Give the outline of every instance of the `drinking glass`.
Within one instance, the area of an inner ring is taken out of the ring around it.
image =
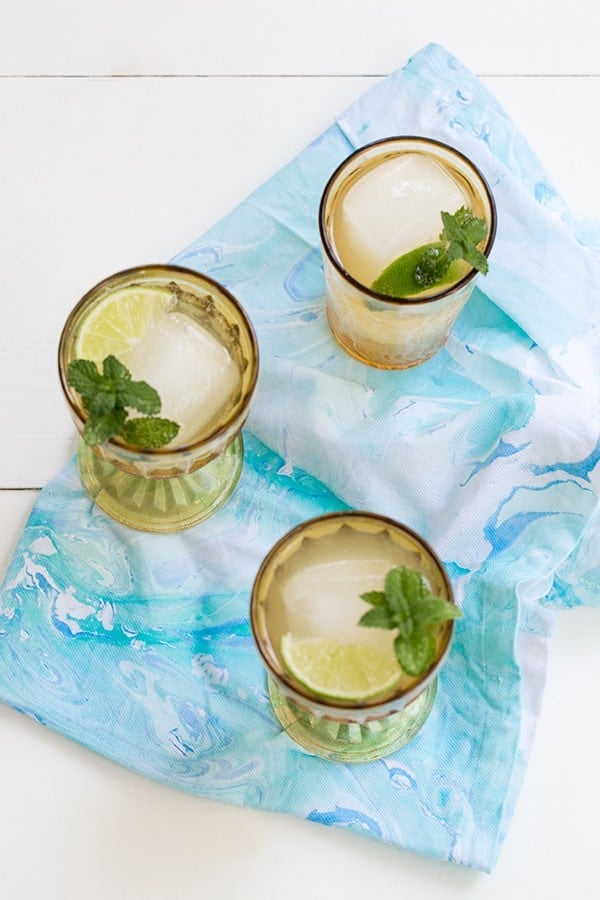
[[[230,495],[239,479],[243,463],[243,440],[241,430],[249,412],[257,381],[259,358],[258,346],[251,322],[234,296],[214,280],[194,271],[172,265],[147,265],[116,273],[89,290],[69,315],[60,338],[58,357],[60,383],[78,433],[82,433],[88,416],[78,395],[67,383],[67,369],[76,357],[78,340],[91,316],[118,291],[131,289],[169,291],[171,304],[167,315],[176,312],[204,330],[224,348],[236,367],[239,377],[235,392],[206,429],[200,429],[196,438],[179,445],[175,442],[163,448],[151,450],[133,447],[119,437],[114,437],[102,444],[91,447],[80,438],[78,446],[78,463],[83,486],[98,506],[117,521],[137,529],[156,532],[177,531],[194,525],[213,513]],[[188,389],[184,380],[180,391]]]
[[[485,220],[488,232],[481,249],[487,258],[493,246],[496,228],[496,210],[493,195],[485,179],[474,163],[454,148],[435,140],[422,137],[397,136],[374,142],[352,153],[332,174],[322,196],[319,213],[319,226],[322,245],[327,295],[327,315],[332,332],[341,346],[354,357],[369,365],[386,369],[401,369],[418,365],[433,356],[446,342],[455,322],[471,293],[479,274],[476,269],[465,266],[466,272],[454,283],[435,286],[424,292],[406,297],[390,297],[359,281],[352,273],[361,255],[360,229],[351,249],[340,251],[343,203],[348,190],[362,178],[383,164],[409,154],[417,154],[435,161],[454,182],[464,202],[476,216]],[[379,216],[383,219],[389,215],[390,198],[373,196],[373,202],[381,205]],[[427,240],[438,239],[436,233]]]
[[[419,677],[403,676],[391,692],[363,701],[324,699],[291,674],[282,654],[283,636],[308,626],[314,634],[334,633],[348,625],[344,618],[346,604],[352,624],[357,622],[356,605],[362,588],[372,589],[374,576],[384,582],[384,571],[394,565],[405,565],[418,570],[438,597],[454,603],[451,584],[437,555],[426,541],[409,528],[387,517],[366,512],[349,511],[324,515],[305,522],[288,532],[268,553],[259,569],[252,589],[250,617],[254,638],[267,672],[268,692],[274,714],[290,738],[312,753],[330,760],[361,762],[389,755],[407,743],[423,726],[431,710],[436,694],[438,674],[448,654],[454,626],[453,619],[439,626],[436,657],[429,669]],[[369,607],[361,600],[358,605],[364,613]],[[377,629],[360,628],[360,632],[372,632]]]

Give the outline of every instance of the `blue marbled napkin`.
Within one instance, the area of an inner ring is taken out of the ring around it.
[[[431,44],[359,100],[295,160],[174,261],[211,275],[235,292],[253,318],[263,353],[258,398],[248,426],[245,474],[228,504],[207,522],[181,535],[159,536],[133,532],[109,520],[84,496],[73,461],[42,491],[13,557],[0,596],[0,699],[93,749],[153,778],[210,798],[295,814],[311,821],[348,828],[398,846],[483,869],[493,867],[518,794],[539,708],[553,605],[600,602],[599,421],[600,371],[600,227],[573,221],[527,143],[487,89],[443,48]],[[443,673],[434,712],[416,739],[392,758],[358,766],[329,763],[306,754],[283,734],[271,714],[247,618],[250,587],[259,562],[277,538],[302,519],[347,505],[386,513],[412,526],[432,542],[446,563],[465,613]],[[474,159],[491,183],[498,205],[499,229],[488,278],[480,280],[444,351],[415,370],[391,373],[371,369],[349,358],[334,342],[327,327],[317,225],[318,199],[331,172],[351,150],[374,139],[396,133],[423,134],[452,144]]]

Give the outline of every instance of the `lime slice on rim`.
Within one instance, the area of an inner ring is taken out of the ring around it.
[[[281,650],[283,661],[290,674],[300,683],[318,697],[353,702],[361,702],[389,691],[399,682],[402,673],[391,647],[387,651],[368,645],[357,643],[343,643],[334,638],[295,638],[290,632],[282,637]]]
[[[122,360],[127,354],[153,326],[174,304],[173,293],[167,288],[132,285],[116,290],[98,303],[82,321],[75,341],[74,352],[76,358],[101,362],[107,356],[111,354]]]

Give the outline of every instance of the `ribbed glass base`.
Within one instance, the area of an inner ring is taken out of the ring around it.
[[[404,746],[420,730],[430,713],[437,690],[437,678],[403,711],[382,718],[362,723],[344,722],[318,717],[299,707],[283,695],[275,682],[269,677],[268,690],[274,714],[290,738],[311,753],[330,760],[349,762],[365,762],[387,756]]]
[[[130,474],[101,459],[82,439],[79,443],[78,459],[81,478],[85,489],[103,511],[121,523],[139,530],[155,532],[173,532],[193,526],[212,514],[229,497],[239,480],[243,463],[243,441],[241,433],[222,454],[194,473],[170,478],[146,478]]]

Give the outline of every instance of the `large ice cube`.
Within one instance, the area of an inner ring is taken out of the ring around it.
[[[206,330],[184,314],[172,312],[161,317],[123,361],[130,370],[134,379],[146,381],[158,390],[162,403],[160,415],[180,423],[180,430],[172,446],[180,446],[199,437],[223,407],[229,404],[238,387],[240,379],[239,370],[226,349]]]
[[[385,649],[391,646],[394,636],[392,632],[358,626],[358,620],[370,608],[359,596],[366,591],[383,589],[386,572],[398,561],[398,549],[387,536],[361,535],[343,528],[327,542],[306,541],[301,551],[293,556],[285,565],[285,582],[280,586],[285,615],[284,630],[291,632],[297,638],[330,637],[349,643],[361,643]]]
[[[366,590],[381,590],[383,586],[383,573],[373,573],[373,560],[350,560],[345,563],[337,561],[310,566],[291,576],[284,589],[284,601],[289,629],[296,637],[336,637],[342,639],[356,636],[355,629],[359,618],[369,608],[359,597]],[[359,638],[368,633],[360,631]]]
[[[453,213],[468,202],[466,196],[442,166],[429,157],[415,153],[407,153],[384,162],[370,170],[349,188],[340,205],[334,223],[334,240],[339,256],[347,271],[363,284],[370,285],[393,260],[416,247],[437,240],[442,229],[441,210]]]

